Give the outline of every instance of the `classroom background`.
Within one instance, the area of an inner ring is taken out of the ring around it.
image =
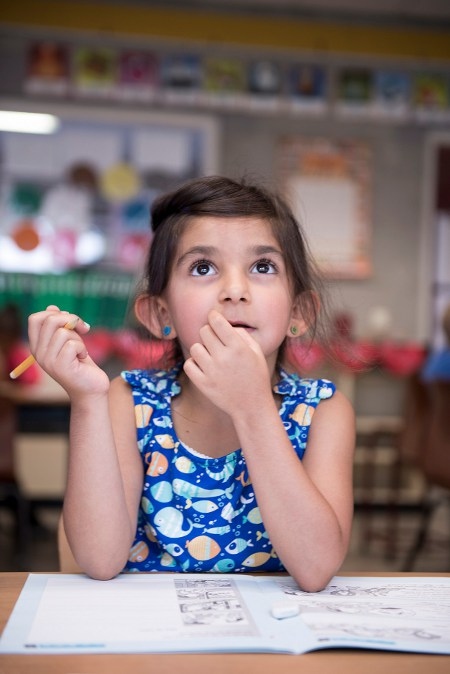
[[[28,314],[53,303],[81,315],[92,327],[88,350],[113,376],[124,367],[146,361],[151,355],[129,309],[149,238],[148,209],[155,196],[189,178],[212,173],[251,178],[283,191],[300,218],[329,286],[336,334],[349,345],[328,363],[320,344],[297,354],[299,369],[333,378],[353,402],[357,416],[357,447],[355,461],[355,528],[345,569],[449,571],[450,565],[450,478],[424,460],[439,443],[438,458],[450,464],[450,397],[439,398],[447,425],[433,420],[436,413],[419,377],[427,355],[447,346],[440,320],[450,300],[450,4],[444,0],[429,0],[426,5],[398,0],[167,0],[163,2],[97,0],[93,3],[73,0],[10,3],[0,0],[0,309],[12,306],[19,311],[22,342]],[[0,570],[56,570],[58,566],[56,525],[64,492],[69,410],[66,399],[42,373],[37,383],[10,383],[6,370],[0,376]],[[33,113],[20,131],[21,116],[13,113]],[[439,424],[439,441],[429,434]]]

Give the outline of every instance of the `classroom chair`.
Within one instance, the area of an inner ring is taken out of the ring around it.
[[[407,572],[412,570],[419,554],[429,538],[429,530],[435,513],[438,507],[445,504],[450,511],[450,381],[436,381],[426,386],[418,395],[423,396],[424,402],[420,417],[420,423],[413,417],[408,420],[412,426],[410,430],[410,442],[414,442],[414,446],[406,448],[425,478],[426,488],[422,504],[420,523],[416,536],[408,552],[402,569]],[[416,428],[417,437],[413,439],[414,424]],[[414,402],[418,403],[417,396]]]

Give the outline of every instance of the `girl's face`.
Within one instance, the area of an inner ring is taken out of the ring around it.
[[[254,217],[229,218],[205,216],[191,219],[181,237],[175,257],[168,285],[161,300],[164,315],[180,342],[186,358],[193,343],[200,341],[199,334],[200,328],[206,324],[209,312],[213,309],[217,310],[234,326],[244,327],[258,343],[268,361],[274,366],[279,348],[287,334],[293,313],[293,296],[284,261],[283,254],[268,222]]]

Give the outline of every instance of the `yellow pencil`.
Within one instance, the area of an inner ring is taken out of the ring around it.
[[[11,379],[16,379],[28,369],[35,361],[34,355],[30,354],[27,358],[18,365],[9,375]],[[78,322],[79,318],[77,318],[70,321],[64,325],[64,329],[65,328],[69,330],[73,330]]]

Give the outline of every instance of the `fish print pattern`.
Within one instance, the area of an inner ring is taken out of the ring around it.
[[[240,449],[219,458],[208,457],[184,445],[176,435],[171,415],[171,401],[181,390],[178,378],[181,365],[169,371],[153,371],[135,370],[123,372],[122,377],[131,386],[136,414],[137,442],[144,466],[144,480],[136,534],[124,572],[170,571],[181,572],[212,572],[285,571],[284,567],[272,545],[263,523],[243,454]],[[315,410],[320,401],[331,397],[335,391],[335,384],[325,379],[307,379],[281,370],[280,379],[274,389],[281,399],[279,413],[291,442],[300,460],[305,452],[310,424]]]

